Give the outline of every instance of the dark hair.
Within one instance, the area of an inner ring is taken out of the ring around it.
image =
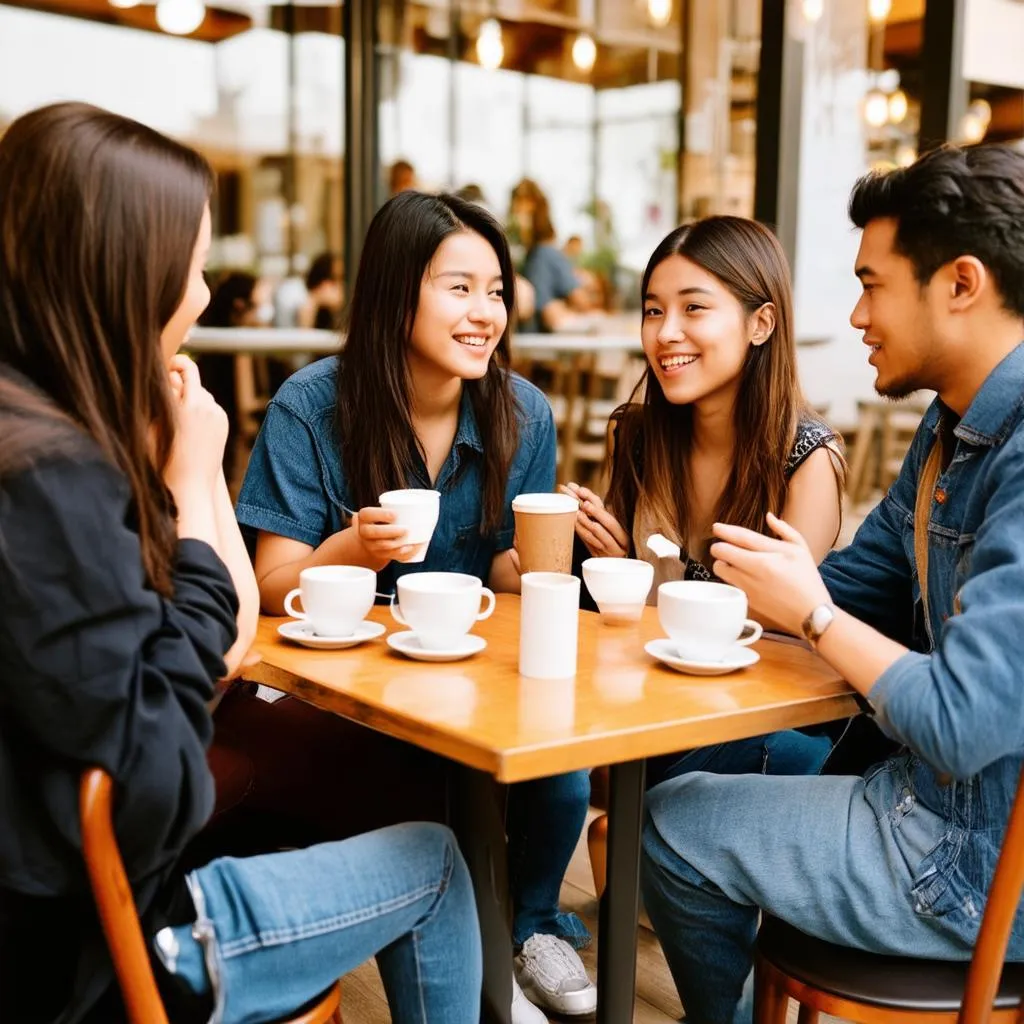
[[[0,141],[0,359],[45,396],[52,422],[38,432],[21,430],[17,443],[27,450],[61,417],[80,427],[127,477],[134,497],[144,568],[152,587],[169,595],[175,536],[170,497],[162,479],[175,433],[169,381],[161,350],[160,336],[184,297],[198,233],[214,180],[208,164],[195,152],[134,121],[85,104],[61,102],[17,118]]]
[[[201,325],[213,327],[231,327],[237,324],[239,316],[245,313],[252,305],[252,298],[258,279],[255,275],[246,271],[235,270],[227,273],[214,282],[211,300],[200,319]]]
[[[407,352],[424,276],[441,242],[460,231],[476,232],[490,244],[498,258],[503,282],[503,303],[511,320],[515,302],[513,265],[504,233],[495,219],[480,206],[451,196],[405,191],[386,202],[372,220],[365,239],[349,309],[346,344],[339,358],[337,413],[340,447],[356,506],[375,505],[381,492],[406,486],[417,440],[412,424]],[[484,453],[482,531],[497,530],[505,513],[505,493],[509,468],[518,443],[518,423],[510,376],[510,328],[506,326],[483,378],[464,382],[481,434]]]
[[[736,438],[734,462],[714,515],[716,519],[764,532],[766,512],[781,514],[787,488],[785,469],[800,420],[809,415],[798,380],[794,335],[790,276],[784,252],[774,235],[758,222],[734,216],[714,216],[674,230],[655,249],[644,272],[640,296],[646,296],[653,271],[665,260],[678,254],[715,276],[750,315],[769,302],[775,309],[775,331],[764,344],[749,347],[742,369],[734,416]],[[693,411],[690,405],[672,405],[648,366],[632,400],[614,414],[618,424],[607,505],[632,532],[643,508],[658,528],[686,548],[690,525],[690,456],[693,439]]]
[[[549,204],[546,196],[537,183],[531,179],[524,178],[513,189],[512,197],[513,201],[520,198],[533,202],[532,222],[527,232],[528,236],[523,239],[528,248],[552,241],[556,235],[550,212]]]
[[[458,189],[454,194],[459,198],[471,202],[481,204],[485,204],[485,195],[482,189],[478,184],[473,183],[469,183]]]
[[[855,226],[863,229],[872,219],[891,218],[897,222],[895,249],[910,260],[919,283],[926,284],[940,267],[963,255],[975,256],[991,272],[1006,308],[1017,316],[1024,316],[1024,155],[1005,145],[986,144],[970,147],[947,146],[929,152],[908,167],[863,176],[854,187],[849,204],[849,215]]]
[[[318,255],[311,264],[306,275],[306,288],[311,291],[328,281],[335,279],[335,268],[340,259],[335,253],[325,252]]]

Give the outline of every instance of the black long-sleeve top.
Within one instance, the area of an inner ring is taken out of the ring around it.
[[[109,998],[113,975],[89,890],[81,850],[78,796],[79,776],[86,766],[101,766],[114,777],[116,834],[148,936],[182,885],[174,867],[182,849],[210,815],[214,788],[204,755],[213,731],[206,705],[225,670],[224,655],[236,638],[237,599],[230,576],[212,548],[197,540],[182,540],[177,546],[173,599],[164,599],[146,584],[128,482],[85,438],[25,469],[0,476],[0,1020],[1,1024],[72,1023],[97,1018],[98,1004]]]

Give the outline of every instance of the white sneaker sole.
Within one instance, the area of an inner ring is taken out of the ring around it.
[[[577,992],[560,995],[553,995],[528,979],[524,982],[520,981],[524,993],[530,1001],[544,1011],[572,1017],[594,1016],[597,1008],[597,993],[594,987]]]

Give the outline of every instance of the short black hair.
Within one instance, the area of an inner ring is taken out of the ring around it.
[[[925,154],[909,167],[866,174],[854,187],[849,204],[849,215],[855,226],[863,229],[872,219],[891,218],[897,222],[895,249],[911,261],[918,281],[925,285],[940,267],[961,256],[970,254],[982,262],[992,275],[1006,309],[1024,318],[1024,154],[1004,145],[986,144],[969,147],[946,146]]]
[[[335,268],[339,258],[335,253],[325,252],[318,255],[312,262],[307,272],[306,281],[307,290],[311,291],[318,287],[322,284],[335,278]]]

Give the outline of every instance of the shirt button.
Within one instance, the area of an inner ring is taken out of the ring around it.
[[[941,505],[945,504],[947,500],[947,493],[943,488],[938,488],[935,490],[934,497],[936,502]]]

